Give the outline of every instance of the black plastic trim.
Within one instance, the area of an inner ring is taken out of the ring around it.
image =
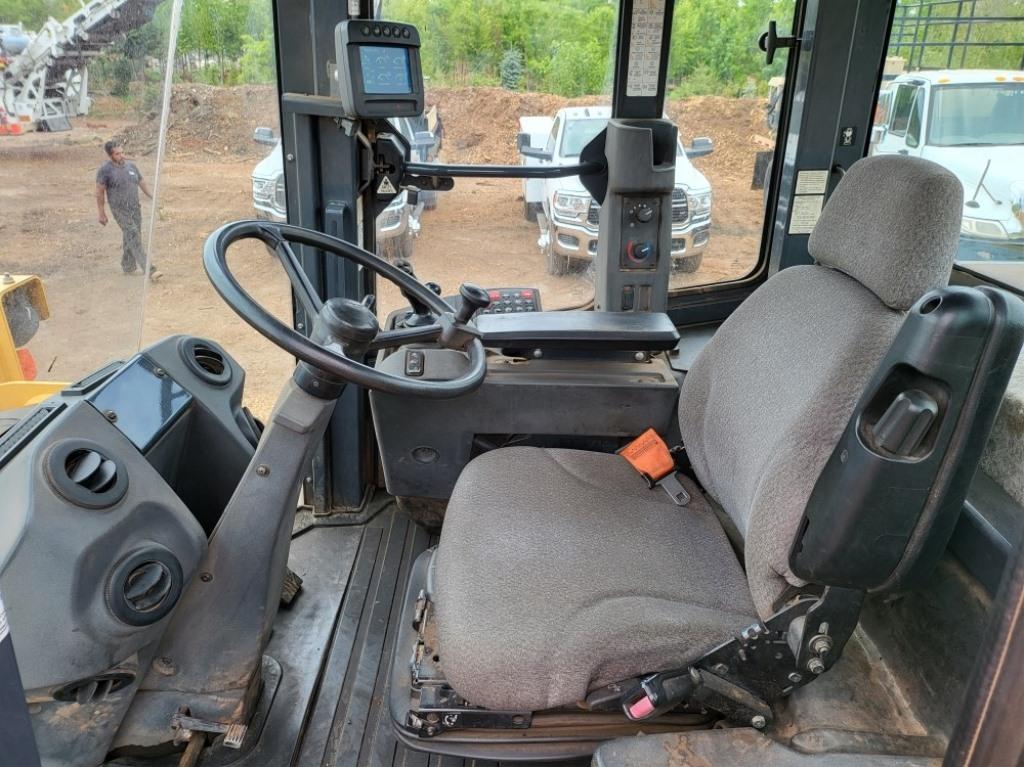
[[[662,313],[568,311],[480,315],[475,321],[482,335],[485,347],[546,348],[569,348],[573,349],[665,351],[674,349],[679,340],[679,333],[667,315]]]

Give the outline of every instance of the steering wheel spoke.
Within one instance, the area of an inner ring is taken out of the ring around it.
[[[374,299],[369,295],[362,303],[337,298],[326,302],[319,296],[291,246],[298,244],[353,261],[395,284],[403,293],[414,297],[439,317],[455,318],[456,314],[447,302],[402,269],[359,247],[323,233],[290,225],[246,220],[227,224],[209,235],[204,246],[204,266],[215,289],[239,316],[273,343],[314,368],[343,381],[384,392],[434,398],[456,397],[474,390],[482,383],[486,370],[486,356],[480,339],[473,334],[464,349],[469,363],[465,372],[453,380],[432,380],[387,373],[359,361],[364,354],[347,355],[341,349],[377,350],[409,343],[428,343],[438,341],[443,330],[443,322],[398,330],[376,332],[371,341],[366,339]],[[274,251],[286,272],[300,305],[315,323],[313,338],[308,338],[272,315],[241,286],[227,265],[227,249],[242,239],[259,239]],[[327,331],[323,344],[317,342],[317,328]],[[468,326],[469,316],[455,320]]]

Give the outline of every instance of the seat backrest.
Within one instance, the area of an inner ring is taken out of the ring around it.
[[[809,240],[808,249],[816,264],[785,269],[767,280],[722,325],[694,363],[683,383],[679,404],[680,429],[693,469],[708,492],[724,509],[744,537],[747,574],[755,604],[764,618],[771,614],[789,585],[803,585],[789,567],[789,552],[814,485],[845,428],[858,399],[896,335],[909,308],[926,292],[947,283],[958,242],[963,191],[956,176],[930,161],[898,156],[877,156],[856,162],[834,190]]]

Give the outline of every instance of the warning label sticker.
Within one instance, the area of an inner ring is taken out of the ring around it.
[[[397,190],[387,176],[384,176],[377,189],[377,195],[393,195],[397,194]]]
[[[793,197],[792,212],[789,227],[788,234],[809,234],[814,228],[821,214],[824,202],[824,195],[805,195]]]
[[[797,175],[795,194],[799,195],[808,194],[825,194],[827,187],[829,175],[829,170],[800,170]]]
[[[657,97],[658,76],[666,0],[634,0],[632,22],[630,34],[630,43],[626,90],[627,97]]]

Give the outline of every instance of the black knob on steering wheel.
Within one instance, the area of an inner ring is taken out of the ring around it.
[[[292,243],[308,246],[353,261],[392,282],[404,293],[414,297],[439,317],[446,315],[446,326],[464,324],[445,301],[413,277],[379,257],[350,243],[316,231],[290,225],[246,220],[224,225],[208,237],[204,246],[204,266],[213,285],[222,298],[242,319],[275,344],[299,359],[337,379],[384,392],[434,398],[456,397],[474,390],[482,383],[486,370],[485,352],[478,333],[448,333],[442,338],[442,323],[391,331],[380,331],[371,311],[357,302],[346,299],[331,299],[325,304],[315,291],[291,247]],[[316,329],[312,338],[308,338],[274,317],[242,288],[227,265],[227,248],[243,239],[258,239],[274,251],[285,269],[298,301],[311,319],[316,318]],[[361,361],[367,352],[413,342],[445,342],[444,338],[457,340],[468,357],[467,369],[452,380],[430,380],[426,378],[408,378],[379,371]]]

